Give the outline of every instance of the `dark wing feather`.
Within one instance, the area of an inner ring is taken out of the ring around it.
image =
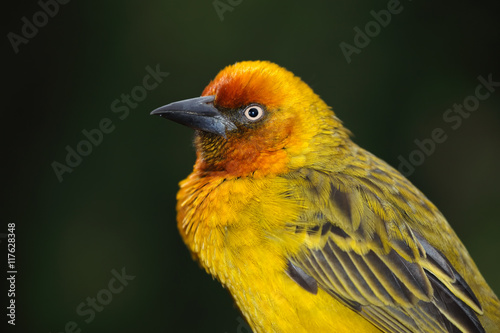
[[[446,258],[417,233],[413,231],[405,221],[409,216],[409,212],[383,200],[383,194],[374,181],[369,181],[373,185],[370,189],[366,185],[353,188],[345,185],[342,180],[317,171],[303,170],[294,176],[306,181],[304,197],[313,198],[313,210],[305,212],[295,224],[295,231],[305,238],[303,250],[289,259],[289,276],[308,291],[316,294],[318,286],[386,332],[485,332],[476,316],[482,312],[481,306],[471,289]],[[411,198],[400,194],[400,199],[410,207]],[[381,211],[394,210],[384,215]]]

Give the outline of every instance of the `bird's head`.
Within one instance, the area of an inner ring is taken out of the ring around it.
[[[228,176],[242,177],[250,175],[256,177],[287,172],[294,169],[317,163],[331,163],[332,161],[321,161],[321,156],[329,150],[330,159],[335,152],[340,154],[349,134],[327,105],[302,80],[278,65],[265,61],[245,61],[226,67],[207,86],[200,97],[172,103],[154,110],[151,114],[158,115],[190,127],[196,130],[195,141],[198,159],[194,169],[201,172],[220,172]]]

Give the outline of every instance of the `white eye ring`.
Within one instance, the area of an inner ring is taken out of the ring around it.
[[[264,113],[264,109],[261,106],[257,105],[250,105],[245,109],[244,114],[247,119],[251,121],[256,121],[263,117]]]

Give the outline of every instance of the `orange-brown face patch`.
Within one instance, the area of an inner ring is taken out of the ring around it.
[[[197,149],[202,154],[198,156],[197,169],[201,171],[218,172],[227,177],[239,177],[251,175],[255,177],[286,172],[289,158],[284,148],[288,145],[293,136],[293,121],[289,121],[281,126],[273,126],[277,124],[266,124],[266,126],[248,131],[243,135],[234,134],[229,136],[225,139],[209,134],[210,140],[205,133],[199,133],[195,141]]]

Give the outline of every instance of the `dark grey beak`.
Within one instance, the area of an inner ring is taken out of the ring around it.
[[[235,124],[221,114],[220,111],[212,104],[216,96],[204,96],[175,102],[158,108],[151,112],[151,115],[157,115],[195,129],[220,135],[226,138],[226,132],[237,129],[236,128]]]

